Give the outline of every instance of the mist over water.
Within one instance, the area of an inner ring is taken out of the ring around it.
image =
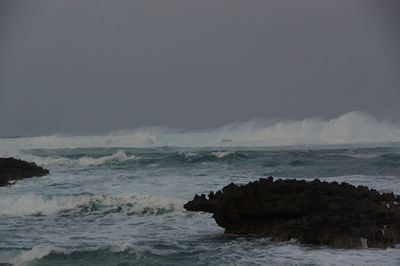
[[[308,118],[298,121],[281,121],[275,122],[259,119],[246,122],[238,122],[217,128],[194,131],[182,129],[175,129],[159,127],[151,127],[112,132],[106,135],[84,136],[56,134],[57,135],[0,139],[0,148],[3,152],[21,149],[44,148],[68,148],[91,147],[157,147],[164,146],[197,147],[217,146],[222,147],[249,146],[280,146],[322,144],[366,144],[400,142],[400,125],[385,121],[380,121],[363,112],[354,111],[330,120],[324,120],[316,118]]]

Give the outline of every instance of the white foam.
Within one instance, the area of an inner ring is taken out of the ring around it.
[[[27,262],[37,259],[41,259],[47,256],[52,253],[61,253],[68,254],[67,250],[50,246],[48,245],[37,245],[32,248],[32,249],[25,251],[23,251],[20,255],[15,257],[11,262],[13,264],[19,266],[19,265],[23,265]]]
[[[185,202],[184,200],[174,198],[159,196],[150,196],[134,194],[129,194],[125,193],[118,197],[111,197],[97,196],[92,199],[92,201],[97,201],[106,206],[116,206],[123,207],[123,210],[127,213],[139,213],[156,214],[159,210],[163,210],[168,212],[175,211],[182,211],[184,210],[183,206]]]
[[[44,215],[48,215],[56,213],[65,210],[71,209],[88,203],[91,197],[82,195],[83,196],[47,196],[32,194],[25,194],[23,195],[2,196],[0,200],[0,215],[5,216],[12,216],[35,215],[40,214]]]
[[[30,154],[21,154],[21,153],[14,156],[13,157],[21,159],[27,161],[34,162],[39,165],[45,166],[54,165],[72,165],[76,163],[76,160],[70,159],[64,157],[60,157],[46,156],[45,157],[32,155]]]
[[[197,156],[198,156],[198,154],[193,152],[186,152],[188,153],[183,153],[184,157],[187,158],[193,158]]]
[[[83,166],[98,165],[113,161],[123,162],[126,161],[136,159],[138,158],[135,155],[127,156],[125,152],[123,150],[119,150],[119,151],[111,155],[97,158],[87,157],[83,157],[78,159],[78,163]]]
[[[7,155],[1,156],[0,157],[12,157],[24,160],[31,162],[35,162],[36,164],[44,166],[57,165],[79,165],[84,166],[99,165],[104,164],[110,162],[123,162],[131,160],[140,159],[140,158],[133,155],[128,156],[123,150],[120,150],[110,155],[99,157],[93,157],[85,156],[78,159],[72,159],[64,157],[44,156],[39,156],[17,151],[14,152],[2,153]]]
[[[38,148],[68,148],[101,147],[143,147],[154,146],[155,142],[154,138],[156,137],[155,132],[159,133],[163,132],[163,128],[153,127],[143,128],[127,131],[119,131],[113,132],[107,135],[85,136],[62,135],[58,134],[45,136],[40,136],[16,138],[4,138],[0,139],[0,151],[9,151],[7,152],[18,150]]]
[[[102,147],[139,147],[172,146],[202,147],[207,146],[278,146],[312,144],[355,144],[400,142],[400,125],[386,121],[380,121],[363,112],[354,111],[329,120],[324,120],[316,118],[308,118],[298,121],[281,121],[272,123],[264,120],[251,120],[247,122],[240,122],[213,129],[194,131],[162,128],[158,127],[141,128],[135,130],[114,132],[107,135],[87,136],[69,136],[55,135],[35,137],[13,138],[0,139],[0,150],[14,151],[22,149],[43,148],[53,148]]]
[[[120,244],[115,244],[110,246],[110,251],[112,252],[121,253],[119,252],[124,252],[128,250],[133,247],[128,243],[122,243]]]
[[[156,214],[161,210],[168,212],[173,211],[183,211],[184,200],[159,196],[146,196],[135,194],[122,194],[121,196],[115,197],[100,195],[74,195],[54,196],[31,194],[25,194],[21,196],[17,195],[7,196],[2,196],[0,200],[0,216],[8,216],[41,215],[48,215],[55,214],[59,212],[73,209],[79,207],[89,207],[95,205],[100,206],[105,209],[110,208],[121,207],[125,213],[137,213]]]
[[[233,152],[227,151],[216,151],[214,152],[210,153],[217,158],[220,159],[221,159],[232,154],[233,154]]]
[[[223,130],[220,139],[225,138],[231,139],[233,143],[239,143],[250,146],[255,145],[277,146],[286,145],[317,144],[337,144],[370,143],[391,142],[400,141],[400,126],[387,122],[381,122],[369,115],[361,112],[351,112],[330,120],[323,120],[316,118],[309,118],[299,121],[273,123],[269,125],[260,127],[258,121],[252,121],[235,125],[228,126]]]

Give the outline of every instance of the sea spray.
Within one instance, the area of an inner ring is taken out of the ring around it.
[[[372,143],[400,142],[400,125],[385,121],[380,121],[364,112],[354,111],[329,120],[324,120],[316,118],[307,118],[303,120],[270,122],[261,120],[251,120],[247,122],[239,122],[213,129],[199,130],[171,129],[160,127],[152,127],[113,132],[107,135],[87,136],[59,135],[0,139],[0,150],[10,151],[23,149],[44,148],[109,147],[155,147],[166,146],[197,147],[216,146],[223,147],[246,146],[280,146],[314,144],[349,144]]]

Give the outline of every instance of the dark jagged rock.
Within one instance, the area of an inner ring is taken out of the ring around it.
[[[17,159],[11,158],[0,158],[0,186],[5,186],[10,185],[10,181],[23,179],[25,178],[37,176],[41,176],[48,175],[49,171],[39,166],[34,163],[30,163],[22,160]]]
[[[400,197],[390,193],[380,193],[373,189],[363,186],[356,187],[347,183],[327,182],[322,182],[317,179],[311,182],[307,182],[303,180],[274,180],[270,177],[241,186],[232,183],[215,193],[211,192],[208,197],[195,195],[194,199],[185,204],[184,208],[191,211],[201,211],[213,213],[213,217],[219,226],[225,228],[225,233],[265,236],[277,241],[287,241],[294,239],[303,244],[325,245],[340,248],[386,248],[400,243]]]

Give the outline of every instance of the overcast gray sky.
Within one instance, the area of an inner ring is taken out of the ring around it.
[[[399,120],[400,114],[400,6],[399,1],[297,0],[288,1],[242,0],[173,0],[145,1],[67,0],[10,1],[0,1],[0,136],[46,134],[60,132],[93,133],[152,125],[160,125],[184,128],[206,128],[219,126],[233,121],[260,118],[282,117],[296,119],[312,116],[331,118],[349,111],[362,110],[380,118]]]

